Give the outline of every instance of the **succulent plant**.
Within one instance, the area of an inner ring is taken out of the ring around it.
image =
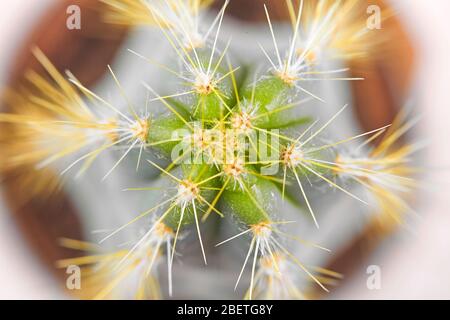
[[[225,220],[236,226],[236,235],[222,241],[217,246],[248,238],[248,248],[235,286],[243,279],[246,266],[250,269],[248,289],[244,298],[253,299],[266,298],[287,299],[308,297],[298,279],[303,274],[323,290],[342,275],[323,268],[309,267],[291,252],[292,247],[305,246],[326,251],[330,250],[284,231],[285,225],[296,225],[283,211],[287,202],[301,214],[308,214],[312,229],[320,227],[320,216],[309,199],[311,194],[319,195],[326,203],[328,193],[335,191],[378,212],[375,218],[390,226],[401,223],[409,209],[406,198],[416,186],[413,176],[415,169],[408,161],[417,148],[400,141],[413,124],[404,111],[392,125],[342,139],[334,139],[324,135],[330,125],[337,123],[348,105],[340,106],[331,118],[323,120],[301,111],[304,104],[313,104],[315,108],[337,107],[334,103],[321,97],[310,85],[319,81],[362,81],[348,76],[348,68],[326,69],[334,61],[344,64],[347,59],[371,57],[378,41],[372,39],[364,18],[353,14],[360,11],[358,1],[286,1],[292,21],[292,32],[287,49],[280,46],[267,9],[267,37],[272,37],[274,48],[261,48],[261,55],[266,59],[262,68],[240,62],[247,52],[229,51],[230,42],[223,41],[220,31],[228,1],[210,23],[202,15],[212,1],[192,0],[103,0],[110,8],[104,15],[109,22],[132,25],[141,24],[160,29],[171,49],[170,64],[163,64],[133,51],[137,58],[160,67],[178,82],[177,92],[159,92],[146,82],[141,86],[148,94],[146,105],[135,105],[128,99],[120,80],[110,67],[111,76],[127,103],[125,109],[118,101],[111,102],[87,88],[72,74],[61,75],[37,47],[33,53],[49,74],[50,80],[32,71],[27,74],[29,88],[26,92],[10,94],[14,104],[22,106],[11,113],[0,114],[0,121],[14,126],[17,138],[3,154],[3,167],[23,167],[31,177],[33,170],[59,170],[62,176],[74,171],[80,181],[89,171],[92,163],[106,154],[117,156],[113,165],[105,170],[103,179],[107,179],[117,167],[129,163],[137,169],[131,173],[145,177],[146,166],[156,168],[160,173],[160,185],[128,188],[129,192],[159,192],[157,203],[109,233],[99,242],[103,244],[139,221],[144,231],[120,247],[105,252],[101,245],[66,239],[61,242],[65,246],[93,253],[57,262],[63,268],[73,265],[83,266],[83,297],[95,298],[131,297],[140,298],[161,298],[160,266],[165,263],[168,281],[167,294],[172,296],[172,270],[181,242],[190,240],[186,235],[192,229],[198,239],[204,263],[209,263],[204,243],[211,241],[201,234],[205,228],[215,228]],[[61,186],[63,180],[48,182],[43,175],[35,177],[37,193]],[[164,106],[165,112],[154,113],[150,111],[155,103]],[[352,185],[359,185],[364,192],[352,192]]]

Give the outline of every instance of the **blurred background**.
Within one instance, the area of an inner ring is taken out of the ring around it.
[[[447,251],[450,244],[450,217],[449,210],[450,188],[450,128],[449,124],[450,118],[450,37],[447,13],[450,9],[450,3],[446,0],[435,0],[427,2],[420,0],[396,0],[387,2],[394,7],[403,26],[407,32],[415,51],[415,61],[413,79],[409,95],[422,115],[422,119],[418,128],[420,135],[425,137],[428,145],[424,153],[427,174],[425,190],[421,190],[421,195],[417,210],[420,216],[419,223],[415,224],[412,230],[400,230],[398,235],[374,250],[362,265],[353,269],[339,288],[328,298],[345,299],[377,299],[381,298],[392,299],[404,298],[409,299],[450,299],[450,256]],[[4,202],[0,199],[0,299],[32,299],[65,298],[59,283],[26,242],[22,234]],[[10,76],[12,68],[21,57],[19,53],[23,48],[24,39],[28,38],[36,25],[49,10],[59,3],[55,0],[41,0],[37,1],[18,0],[8,3],[0,2],[0,86],[5,86]],[[380,266],[382,273],[382,286],[380,290],[369,290],[366,285],[367,276],[366,267],[373,264]],[[49,45],[55,47],[61,44],[56,41]]]

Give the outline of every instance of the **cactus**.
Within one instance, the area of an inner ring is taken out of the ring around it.
[[[239,65],[239,56],[246,52],[229,52],[229,43],[222,41],[220,32],[228,2],[224,4],[211,25],[207,26],[202,14],[211,1],[194,0],[134,1],[101,0],[109,6],[104,18],[111,23],[148,25],[152,28],[159,28],[171,47],[175,62],[170,65],[159,65],[180,82],[180,90],[175,93],[159,93],[146,83],[141,87],[151,95],[146,106],[136,106],[127,100],[127,109],[120,108],[117,102],[109,102],[81,84],[72,73],[61,75],[37,47],[32,51],[52,79],[47,79],[31,71],[27,75],[30,90],[23,94],[21,104],[28,106],[0,116],[0,121],[14,126],[23,132],[16,143],[16,152],[7,153],[4,164],[23,168],[32,166],[41,171],[55,165],[63,175],[76,170],[80,179],[94,161],[106,153],[118,154],[115,164],[104,171],[104,180],[121,164],[136,160],[131,154],[138,152],[135,175],[139,175],[145,166],[156,168],[167,183],[163,199],[102,239],[101,245],[139,220],[145,220],[146,231],[128,247],[102,253],[97,245],[65,239],[62,245],[85,251],[93,251],[92,255],[59,261],[59,268],[75,264],[81,266],[87,275],[83,297],[103,299],[117,297],[161,298],[158,269],[166,261],[169,296],[173,294],[172,270],[177,250],[189,229],[195,230],[205,265],[209,261],[202,229],[211,225],[203,223],[215,215],[236,225],[238,234],[216,245],[224,245],[239,238],[249,238],[248,250],[235,286],[241,281],[246,267],[250,265],[250,283],[244,298],[304,298],[308,295],[297,285],[299,274],[304,274],[321,289],[328,291],[324,283],[331,283],[342,276],[324,268],[310,268],[293,254],[289,248],[299,245],[313,246],[318,250],[329,250],[285,232],[284,225],[293,223],[284,217],[280,203],[293,202],[319,228],[320,218],[309,198],[310,193],[318,192],[311,185],[323,186],[327,191],[334,190],[380,212],[379,216],[399,224],[409,210],[405,197],[415,189],[414,168],[407,161],[416,148],[410,145],[399,146],[399,140],[413,125],[403,113],[394,124],[340,140],[326,141],[323,134],[332,123],[339,123],[339,117],[348,105],[341,107],[333,117],[322,121],[309,114],[293,113],[306,103],[314,103],[318,109],[333,105],[307,86],[314,81],[364,81],[346,76],[348,69],[323,70],[323,62],[373,56],[372,43],[360,16],[350,20],[347,13],[357,11],[357,1],[299,1],[297,5],[288,0],[287,5],[292,21],[293,30],[288,49],[280,49],[267,7],[268,37],[273,38],[274,50],[260,47],[266,59],[264,68],[258,73],[253,66]],[[159,103],[167,109],[163,114],[150,114],[150,106]],[[150,160],[143,161],[149,152],[166,161],[167,167]],[[346,151],[345,144],[366,138],[353,152]],[[354,184],[362,186],[368,194],[356,195],[349,187]],[[110,67],[110,72],[118,90],[126,96],[119,80]],[[152,192],[153,187],[127,190]]]

